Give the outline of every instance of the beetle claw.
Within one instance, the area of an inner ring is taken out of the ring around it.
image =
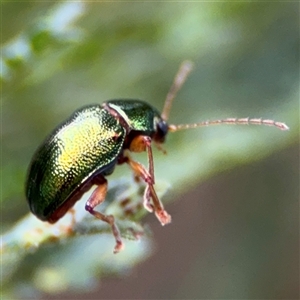
[[[116,243],[116,245],[115,245],[113,253],[116,254],[120,252],[120,251],[124,249],[124,245],[122,241],[121,240],[117,240]]]
[[[158,219],[160,222],[162,226],[163,226],[170,223],[171,221],[171,216],[164,210],[159,210],[161,211],[156,211],[155,214]]]

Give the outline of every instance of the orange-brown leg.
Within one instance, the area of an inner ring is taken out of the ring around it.
[[[118,253],[123,247],[123,244],[119,230],[112,215],[105,215],[99,212],[94,210],[95,207],[100,204],[105,200],[105,198],[107,191],[107,181],[103,176],[102,178],[102,183],[98,185],[90,197],[87,201],[85,207],[86,210],[97,218],[107,223],[111,226],[114,237],[115,237],[116,243],[114,250],[114,253]]]
[[[144,194],[144,207],[150,212],[154,211],[155,214],[162,225],[167,224],[171,222],[171,217],[165,210],[155,191],[154,186],[155,182],[154,175],[154,168],[152,151],[151,144],[151,138],[147,136],[140,135],[135,137],[132,142],[129,149],[133,152],[138,152],[147,151],[148,157],[148,166],[149,164],[148,170],[141,164],[133,160],[128,156],[127,162],[133,170],[137,176],[141,177],[147,184]],[[152,198],[153,205],[150,202],[150,198]]]

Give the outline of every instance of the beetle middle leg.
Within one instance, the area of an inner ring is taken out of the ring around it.
[[[131,157],[127,156],[128,159],[127,162],[137,176],[142,178],[147,184],[144,194],[144,206],[147,210],[151,212],[153,211],[160,222],[163,225],[167,224],[171,222],[171,217],[165,210],[162,203],[159,199],[154,188],[155,181],[154,174],[154,168],[152,151],[151,144],[151,139],[149,136],[137,135],[132,141],[130,145],[129,150],[133,152],[138,152],[147,151],[148,157],[148,170],[141,164],[131,159]],[[153,205],[150,202],[150,198],[152,198]]]
[[[101,183],[99,183],[97,187],[87,201],[85,207],[86,210],[97,218],[107,223],[111,226],[114,237],[115,237],[116,243],[114,250],[114,253],[118,253],[123,247],[123,244],[119,230],[116,224],[115,223],[114,216],[112,215],[106,215],[94,210],[95,207],[100,204],[105,200],[105,198],[107,191],[107,181],[102,175],[101,177]]]

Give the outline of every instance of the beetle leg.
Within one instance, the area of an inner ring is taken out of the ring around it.
[[[149,186],[149,182],[150,184],[152,183],[152,179],[149,173],[145,168],[143,165],[138,162],[134,161],[127,153],[127,158],[128,158],[127,162],[133,171],[135,175],[133,176],[136,178],[142,178],[147,184],[147,185],[144,192],[143,201],[144,208],[150,212],[153,212],[154,208],[152,203],[150,203],[151,194],[150,191]]]
[[[107,223],[111,226],[114,237],[115,237],[116,243],[114,250],[114,254],[118,252],[123,248],[123,244],[119,230],[116,224],[115,223],[114,216],[112,215],[106,215],[94,210],[95,207],[100,204],[105,200],[105,198],[107,191],[107,181],[103,176],[102,178],[102,183],[98,185],[90,197],[87,201],[85,207],[86,210],[97,218]]]
[[[143,203],[144,208],[150,212],[152,213],[154,209],[154,207],[152,203],[150,201],[151,195],[150,190],[148,185],[147,185],[144,192]]]
[[[154,175],[154,170],[153,157],[151,145],[151,138],[147,136],[139,135],[133,139],[130,145],[129,150],[133,152],[138,152],[147,151],[148,157],[148,172],[143,165],[133,160],[129,156],[127,162],[136,174],[142,178],[147,184],[144,194],[144,206],[147,210],[152,212],[154,210],[156,216],[162,225],[167,224],[171,222],[171,217],[165,210],[162,203],[159,199],[155,191],[154,186],[155,182]],[[150,197],[152,198],[153,204],[150,203]]]
[[[136,161],[134,161],[127,153],[128,157],[127,155],[128,160],[126,161],[134,172],[135,177],[141,178],[148,184],[153,184],[153,179],[150,174],[148,170],[140,163]]]

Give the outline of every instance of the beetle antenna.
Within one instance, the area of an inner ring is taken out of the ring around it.
[[[273,120],[258,118],[228,118],[226,119],[222,119],[209,121],[205,121],[198,123],[189,124],[169,125],[168,128],[170,132],[175,132],[181,130],[195,128],[204,126],[217,125],[223,124],[230,125],[260,125],[273,126],[279,128],[277,129],[285,130],[289,130],[289,128],[285,123],[279,122]]]
[[[182,62],[176,75],[175,76],[173,83],[166,97],[166,98],[163,110],[161,116],[163,120],[167,121],[169,116],[170,110],[174,99],[176,95],[186,80],[189,74],[192,70],[193,68],[193,64],[191,61],[187,60]]]

